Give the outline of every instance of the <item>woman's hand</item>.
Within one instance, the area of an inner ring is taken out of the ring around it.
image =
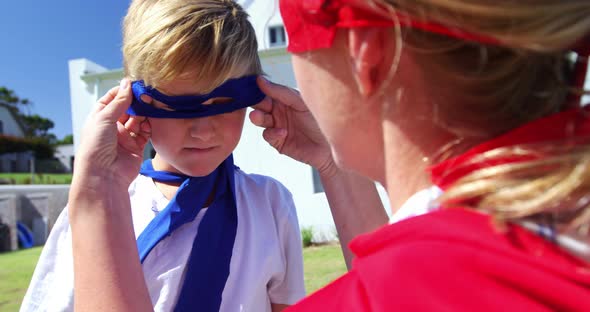
[[[149,311],[153,310],[141,268],[135,240],[128,189],[130,183],[137,175],[141,164],[143,151],[151,130],[145,118],[130,117],[125,112],[133,100],[129,81],[125,78],[119,86],[112,89],[98,101],[97,105],[86,122],[82,136],[82,142],[77,154],[73,180],[68,200],[68,219],[71,226],[74,269],[74,310],[110,311]]]
[[[268,82],[264,78],[259,77],[258,84],[267,97],[260,103],[254,106],[255,110],[250,113],[250,120],[256,125],[265,128],[263,138],[281,153],[308,164],[318,169],[336,226],[347,266],[351,267],[353,255],[347,246],[353,237],[373,230],[387,223],[388,219],[373,181],[353,173],[341,170],[335,165],[328,142],[320,131],[317,123],[305,105],[302,99],[297,91],[284,86]]]
[[[329,145],[319,128],[317,123],[303,101],[298,91],[269,81],[262,77],[258,77],[258,85],[267,96],[262,102],[253,107],[254,109],[249,116],[252,124],[265,128],[263,138],[279,152],[299,161],[306,163],[317,169],[322,175],[330,175],[337,170],[333,160]]]
[[[126,112],[132,101],[132,94],[129,79],[123,79],[119,87],[114,87],[100,99],[84,126],[81,143],[76,158],[74,182],[82,180],[86,187],[96,187],[100,184],[114,183],[116,187],[127,187],[137,175],[142,161],[143,150],[149,138],[151,130],[148,120],[144,117],[130,117]]]

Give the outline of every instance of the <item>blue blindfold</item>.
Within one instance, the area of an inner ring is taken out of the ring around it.
[[[260,90],[256,82],[257,76],[246,76],[240,78],[228,80],[208,94],[195,96],[169,96],[161,93],[157,90],[148,86],[145,86],[143,81],[136,81],[132,82],[133,101],[127,113],[133,116],[141,116],[159,118],[170,118],[185,119],[212,116],[227,113],[257,104],[265,98],[265,94]],[[141,96],[144,94],[168,106],[171,110],[158,108],[141,100]],[[219,104],[203,104],[208,101],[216,98],[231,98],[230,102]]]

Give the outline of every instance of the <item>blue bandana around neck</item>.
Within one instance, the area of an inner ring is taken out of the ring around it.
[[[233,162],[233,158],[231,154],[225,161],[208,176],[200,177],[192,177],[170,172],[154,170],[151,160],[145,160],[140,170],[140,174],[150,177],[156,181],[181,184],[176,194],[169,203],[148,225],[138,238],[137,243],[142,264],[150,252],[159,242],[169,236],[182,225],[193,221],[213,193],[213,200],[199,225],[188,261],[183,284],[174,311],[196,311],[215,312],[219,311],[223,290],[229,274],[231,258],[238,224],[234,177],[235,166]]]
[[[258,103],[264,99],[265,95],[259,88],[256,82],[257,76],[253,75],[229,80],[219,86],[208,94],[195,96],[168,96],[149,86],[145,86],[143,81],[136,81],[132,82],[132,90],[134,97],[131,105],[127,112],[129,115],[150,117],[157,118],[174,118],[183,119],[205,117],[227,113],[254,105]],[[145,94],[168,106],[171,110],[161,109],[142,101],[140,96]],[[203,104],[207,101],[215,98],[231,98],[231,102],[220,104]]]

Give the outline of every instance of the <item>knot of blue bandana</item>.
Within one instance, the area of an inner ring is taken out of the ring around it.
[[[166,207],[153,219],[139,236],[137,242],[141,262],[143,263],[154,247],[162,240],[169,236],[182,225],[193,221],[203,206],[212,198],[214,198],[198,227],[198,234],[195,238],[186,267],[186,271],[183,284],[176,304],[175,311],[219,311],[223,290],[228,277],[238,221],[235,194],[234,172],[235,168],[232,154],[225,161],[208,176],[200,177],[191,177],[169,172],[154,170],[151,160],[146,160],[141,167],[140,174],[150,177],[157,181],[181,184],[177,192]]]
[[[174,118],[183,119],[205,117],[227,113],[254,105],[258,103],[264,99],[265,95],[259,88],[256,82],[257,76],[246,76],[240,78],[228,80],[208,94],[195,96],[170,96],[163,94],[155,89],[145,85],[143,81],[136,81],[132,82],[132,90],[134,97],[131,105],[127,112],[130,116],[141,116],[157,118]],[[147,95],[156,100],[168,106],[170,110],[158,108],[141,100],[141,95]],[[216,98],[222,98],[231,99],[229,102],[221,104],[205,104],[207,101]]]

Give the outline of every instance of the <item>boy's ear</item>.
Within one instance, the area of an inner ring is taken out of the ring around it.
[[[392,40],[389,36],[390,34],[386,28],[368,27],[359,27],[348,29],[348,47],[352,68],[352,72],[362,95],[366,97],[371,96],[377,89],[387,76],[395,50],[390,42]]]

